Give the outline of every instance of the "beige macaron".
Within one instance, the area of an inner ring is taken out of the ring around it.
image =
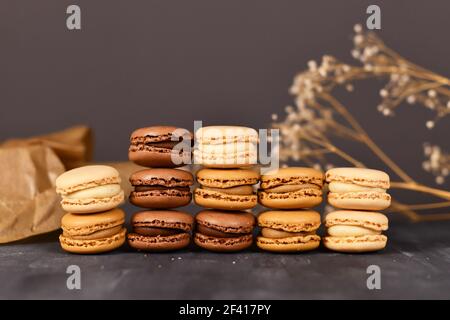
[[[276,209],[292,209],[311,208],[316,206],[322,202],[322,190],[324,178],[323,173],[317,170],[311,168],[297,167],[288,167],[269,172],[261,176],[261,184],[258,193],[258,199],[260,204],[266,207]]]
[[[312,250],[317,248],[320,244],[320,237],[315,233],[320,226],[321,222],[320,213],[310,210],[297,210],[295,211],[268,211],[261,213],[258,217],[258,225],[261,229],[261,234],[257,238],[257,245],[261,250],[276,252],[295,252]]]
[[[381,233],[388,229],[388,220],[386,216],[378,212],[360,211],[340,210],[329,213],[325,219],[325,225],[327,228],[327,235],[323,240],[324,246],[331,250],[341,252],[364,252],[377,251],[385,248],[387,241],[387,237]]]
[[[72,253],[87,254],[93,254],[105,252],[113,250],[121,246],[125,241],[126,230],[123,226],[125,219],[125,214],[122,209],[117,209],[89,215],[80,215],[69,213],[63,216],[61,223],[63,231],[59,238],[61,246],[64,250]]]
[[[196,204],[203,207],[208,208],[226,210],[244,210],[253,208],[257,203],[257,196],[253,189],[253,185],[259,182],[259,172],[247,169],[203,169],[197,172],[197,180],[200,185],[194,192],[194,199]]]
[[[200,128],[195,132],[196,146],[194,153],[194,163],[213,168],[236,168],[254,166],[257,162],[257,154],[258,134],[256,130],[248,127],[232,126],[210,126]]]
[[[121,204],[124,200],[124,193],[120,185],[121,179],[117,170],[109,166],[97,165],[85,166],[68,171],[59,176],[56,181],[56,190],[62,197],[61,205],[65,211],[79,214],[100,212],[112,209]]]
[[[337,208],[361,210],[382,210],[388,208],[391,202],[391,196],[386,192],[390,185],[389,177],[385,172],[377,170],[361,168],[335,168],[327,171],[325,175],[329,190],[328,199],[329,204]]]

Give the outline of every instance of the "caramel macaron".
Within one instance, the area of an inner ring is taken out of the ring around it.
[[[194,163],[213,168],[233,168],[248,167],[257,164],[257,154],[258,134],[256,130],[248,127],[232,126],[210,126],[200,128],[195,132],[196,146],[194,153]]]
[[[261,233],[257,238],[257,246],[262,250],[274,252],[294,252],[307,251],[315,249],[320,245],[320,237],[315,233],[321,224],[321,218],[318,212],[310,210],[298,210],[296,211],[267,211],[260,214],[257,219],[258,225],[261,229]]]
[[[266,207],[274,209],[294,209],[311,208],[319,205],[322,201],[322,189],[324,180],[324,176],[322,172],[311,168],[297,167],[290,167],[286,168],[281,168],[267,173],[261,176],[260,190],[258,192],[258,199],[260,204]]]
[[[194,236],[195,243],[200,247],[210,251],[221,252],[232,252],[244,250],[252,245],[253,239],[252,233],[255,225],[255,218],[252,213],[238,211],[232,212],[213,210],[205,210],[198,213],[195,218],[196,222],[196,232]]]
[[[385,215],[376,212],[360,211],[339,210],[328,214],[325,219],[325,225],[327,228],[327,235],[323,240],[324,246],[331,250],[339,252],[365,252],[376,251],[384,249],[387,243],[387,237],[381,233],[388,229],[388,219]]]
[[[139,165],[147,167],[175,167],[191,163],[191,150],[193,137],[192,133],[185,129],[171,126],[153,126],[138,129],[133,132],[130,138],[129,159]]]
[[[191,238],[190,233],[193,229],[194,219],[190,214],[181,211],[165,210],[155,210],[153,211],[142,211],[134,214],[131,220],[131,224],[133,229],[133,233],[129,233],[127,237],[129,246],[140,251],[169,251],[182,249],[188,246]]]
[[[194,200],[197,205],[208,208],[226,210],[244,210],[253,208],[257,203],[257,196],[253,189],[253,185],[258,183],[259,179],[259,173],[255,171],[247,169],[202,169],[197,172],[197,180],[200,185],[194,192]]]
[[[104,211],[112,209],[120,205],[124,200],[124,193],[120,185],[121,179],[118,171],[113,167],[101,165],[94,165],[92,166],[85,166],[68,171],[59,176],[56,180],[56,192],[62,196],[61,206],[66,212],[81,214],[92,213]]]
[[[184,206],[189,204],[192,198],[190,187],[193,183],[193,177],[190,172],[178,169],[160,168],[156,169],[146,169],[133,173],[129,180],[134,188],[129,197],[130,202],[135,205],[142,208],[167,209]]]
[[[83,254],[93,254],[111,251],[120,247],[125,241],[126,230],[123,226],[125,219],[125,213],[120,209],[114,209],[109,211],[88,215],[78,215],[70,213],[63,216],[61,223],[63,232],[59,238],[61,246],[67,252]]]
[[[335,168],[327,171],[325,175],[329,190],[328,197],[328,203],[336,208],[362,210],[383,210],[389,207],[391,202],[391,197],[387,192],[390,186],[390,180],[388,174],[382,171],[362,168]]]

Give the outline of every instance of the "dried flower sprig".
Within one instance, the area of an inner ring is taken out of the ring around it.
[[[280,160],[285,161],[289,160],[302,161],[309,165],[326,170],[333,166],[329,156],[338,156],[356,167],[364,167],[364,163],[340,148],[333,141],[337,138],[342,138],[363,144],[367,147],[388,167],[401,179],[392,183],[392,187],[431,194],[445,201],[422,204],[407,205],[393,200],[392,210],[404,213],[414,221],[450,218],[450,214],[437,214],[419,215],[416,211],[420,210],[450,207],[450,192],[420,184],[414,180],[375,144],[363,128],[347,109],[331,94],[336,87],[342,86],[350,92],[354,90],[354,82],[364,79],[375,78],[388,78],[388,82],[380,92],[381,102],[377,108],[384,116],[393,116],[397,107],[403,102],[421,104],[436,113],[434,119],[426,121],[426,126],[430,129],[434,127],[436,122],[450,113],[450,80],[418,66],[408,61],[390,49],[372,32],[365,32],[360,25],[356,24],[352,56],[361,62],[363,66],[356,66],[344,63],[328,55],[323,56],[320,65],[313,61],[308,61],[308,69],[298,74],[295,78],[289,92],[295,97],[295,106],[286,106],[287,117],[282,121],[278,121],[278,115],[272,115],[273,127],[279,128],[282,136],[280,147]],[[437,177],[445,175],[448,169],[442,173]],[[448,158],[443,157],[444,161],[448,164]]]
[[[427,158],[428,159],[422,163],[424,170],[431,173],[436,177],[435,179],[437,184],[443,184],[446,178],[450,172],[450,154],[443,152],[439,146],[428,144],[430,143],[424,143],[424,153]]]

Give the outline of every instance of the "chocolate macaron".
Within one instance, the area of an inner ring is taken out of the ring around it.
[[[130,137],[129,159],[139,165],[147,167],[175,167],[191,163],[191,150],[193,134],[185,129],[169,126],[153,126],[135,130]]]
[[[181,207],[189,204],[192,197],[190,187],[193,183],[193,177],[191,173],[187,171],[177,169],[161,168],[156,169],[146,169],[133,173],[130,178],[130,182],[134,188],[129,197],[130,202],[135,205],[140,207],[147,208],[161,209]]]
[[[144,251],[168,251],[182,249],[189,245],[191,236],[190,236],[194,223],[194,218],[189,214],[181,211],[165,210],[156,210],[152,211],[142,211],[134,214],[131,220],[131,224],[134,232],[127,235],[128,243],[133,249]]]
[[[200,212],[196,216],[196,232],[194,238],[195,243],[200,247],[210,251],[221,252],[233,252],[243,250],[251,246],[253,239],[252,233],[255,225],[255,217],[250,213],[237,211],[233,212],[210,210],[205,210]]]
[[[125,219],[125,213],[120,209],[114,209],[109,211],[88,215],[78,215],[70,213],[63,216],[61,223],[63,231],[59,238],[61,246],[67,252],[83,254],[93,254],[105,252],[113,250],[121,246],[125,241],[126,230],[123,226]]]
[[[321,223],[321,218],[318,212],[310,210],[298,210],[296,211],[268,211],[261,213],[258,217],[258,224],[261,229],[261,233],[257,240],[257,246],[263,250],[275,252],[296,252],[312,250],[317,248],[320,244],[320,237],[316,233]]]
[[[391,197],[387,192],[390,186],[390,180],[388,174],[382,171],[363,168],[335,168],[327,171],[325,175],[329,190],[328,197],[328,203],[337,208],[361,210],[383,210],[389,207],[391,202]]]
[[[209,208],[225,210],[244,210],[253,208],[257,203],[257,196],[253,189],[253,185],[259,182],[259,173],[253,170],[239,169],[203,169],[197,172],[197,180],[201,186],[194,191],[194,199],[197,204],[204,207]]]
[[[258,193],[258,199],[260,204],[266,207],[276,209],[294,209],[311,208],[319,205],[322,201],[322,189],[324,180],[324,176],[322,172],[311,168],[297,167],[288,167],[269,172],[261,176],[261,184]]]

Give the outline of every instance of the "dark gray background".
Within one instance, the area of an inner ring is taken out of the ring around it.
[[[303,70],[308,59],[318,59],[326,53],[356,64],[350,56],[352,27],[356,23],[365,21],[367,5],[377,3],[382,7],[382,29],[379,33],[388,45],[416,63],[448,77],[450,73],[450,45],[448,41],[450,1],[375,1],[347,0],[343,1],[253,0],[113,1],[17,0],[0,2],[0,140],[44,133],[77,124],[87,124],[95,128],[96,142],[95,158],[99,161],[126,160],[129,135],[137,127],[159,124],[172,124],[192,129],[193,120],[203,120],[205,125],[232,124],[264,128],[269,126],[272,112],[282,114],[284,107],[292,102],[288,89],[296,72]],[[79,256],[63,253],[57,241],[58,232],[0,247],[0,298],[285,298],[449,298],[449,222],[411,224],[391,217],[388,248],[381,253],[365,255],[342,255],[321,250],[301,255],[276,255],[258,252],[255,248],[239,254],[224,255],[208,253],[195,248],[171,254],[138,254],[125,247],[113,253],[95,256]],[[445,119],[432,131],[425,129],[425,121],[433,117],[429,111],[418,107],[403,106],[395,118],[384,118],[376,110],[382,81],[369,81],[357,85],[356,92],[350,95],[338,94],[378,144],[415,178],[433,186],[433,177],[422,170],[422,142],[429,141],[449,149],[449,119]],[[83,291],[71,292],[65,288],[65,268],[71,264],[81,265],[83,277]],[[383,291],[370,291],[365,287],[366,269],[369,264],[379,264],[383,273]],[[66,7],[74,2],[82,7],[82,30],[73,32],[65,29]],[[363,148],[347,149],[370,166],[379,167],[378,162]],[[405,200],[412,202],[417,199],[411,196]],[[127,213],[136,210],[127,205]],[[188,207],[193,214],[198,208]]]
[[[194,120],[204,120],[204,125],[221,124],[234,124],[265,128],[270,125],[272,113],[284,114],[283,108],[292,102],[288,89],[296,72],[303,70],[310,59],[318,60],[325,52],[348,62],[357,63],[350,57],[352,27],[356,23],[365,22],[367,5],[377,3],[382,7],[382,29],[379,33],[386,43],[409,59],[442,75],[450,76],[450,45],[448,41],[450,2],[437,0],[431,1],[372,1],[350,0],[343,1],[253,0],[211,1],[207,0],[167,1],[138,0],[120,1],[99,0],[93,1],[63,1],[59,0],[23,1],[0,1],[0,93],[0,139],[38,134],[77,124],[87,124],[95,128],[96,140],[95,158],[100,161],[126,160],[129,135],[136,127],[158,124],[173,124],[192,129]],[[384,85],[380,80],[357,84],[356,92],[350,95],[339,95],[377,142],[414,177],[427,184],[434,184],[433,177],[420,169],[423,160],[422,141],[439,144],[449,151],[449,119],[442,121],[432,131],[425,129],[425,121],[435,116],[428,110],[414,106],[402,106],[395,118],[384,118],[375,110],[379,100],[378,91]],[[80,4],[82,11],[82,31],[67,31],[65,23],[67,6],[73,3]],[[351,152],[371,166],[380,166],[365,149],[357,148]]]

